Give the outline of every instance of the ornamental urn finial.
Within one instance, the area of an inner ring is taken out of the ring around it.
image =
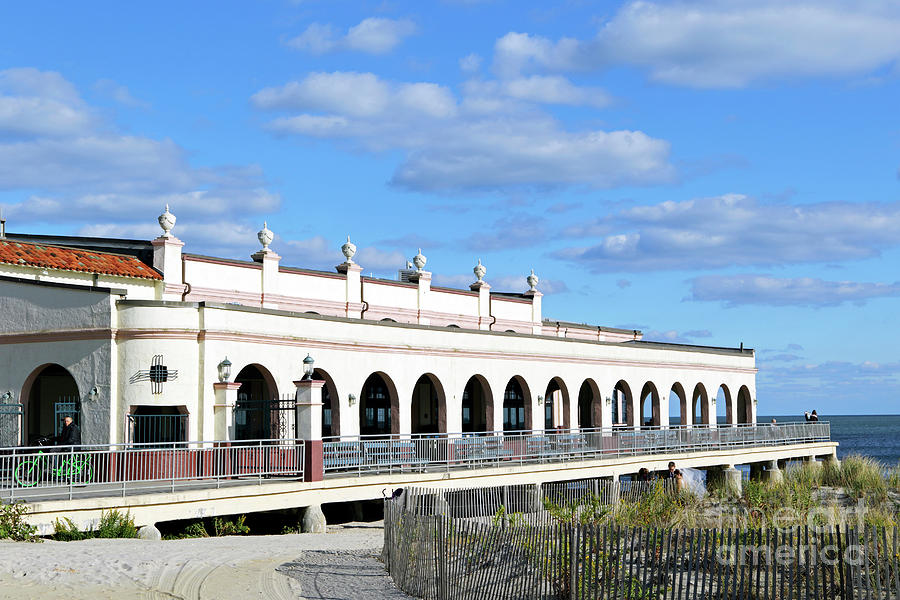
[[[531,292],[537,291],[536,287],[539,282],[538,276],[534,274],[534,269],[531,269],[531,274],[525,279],[530,287],[529,291],[533,291]]]
[[[269,251],[269,246],[274,239],[274,233],[268,229],[266,220],[264,221],[264,225],[262,229],[258,232],[257,237],[263,248],[263,251]]]
[[[351,242],[349,234],[347,237],[347,242],[341,246],[341,250],[346,259],[346,263],[353,263],[353,257],[356,253],[357,249],[356,245]]]
[[[478,259],[478,264],[472,269],[477,278],[478,283],[482,281],[486,273],[486,267],[483,266],[480,259]]]
[[[176,217],[171,213],[169,211],[169,205],[165,204],[165,212],[158,217],[159,224],[163,231],[163,237],[171,237],[171,231],[175,225],[176,221]]]
[[[421,272],[423,269],[428,259],[422,254],[421,248],[419,248],[417,254],[413,258],[413,263],[417,270]]]

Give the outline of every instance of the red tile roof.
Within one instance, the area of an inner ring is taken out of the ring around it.
[[[38,244],[11,240],[0,240],[0,263],[27,266],[138,278],[161,280],[161,275],[151,268],[132,256]]]

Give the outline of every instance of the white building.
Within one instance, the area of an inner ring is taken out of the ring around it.
[[[293,433],[292,398],[307,354],[315,358],[316,378],[324,380],[324,434],[465,432],[578,427],[669,425],[670,397],[677,398],[682,423],[715,423],[715,394],[723,388],[729,423],[756,422],[754,351],[645,342],[637,331],[544,320],[537,276],[528,276],[529,289],[521,293],[494,293],[479,261],[469,290],[433,286],[421,252],[396,281],[367,277],[353,260],[356,248],[349,240],[341,247],[345,260],[331,273],[285,266],[270,247],[274,235],[265,226],[258,236],[262,246],[248,262],[189,254],[171,231],[176,219],[167,210],[159,219],[164,234],[150,242],[9,234],[0,243],[0,445],[23,443],[53,430],[61,415],[73,412],[79,417],[85,443],[291,437]],[[228,358],[234,383],[220,382],[219,366]],[[16,421],[16,406],[22,406],[23,417]]]

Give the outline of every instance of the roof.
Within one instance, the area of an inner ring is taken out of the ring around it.
[[[39,244],[3,239],[0,243],[0,263],[63,270],[137,278],[161,280],[160,274],[133,256]]]

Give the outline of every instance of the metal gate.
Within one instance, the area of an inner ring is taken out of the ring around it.
[[[19,403],[7,402],[0,402],[0,447],[13,447],[23,444],[23,429],[24,414],[23,405]]]
[[[187,442],[187,423],[188,415],[184,414],[127,414],[127,438],[130,443],[153,444],[169,445],[176,442]]]
[[[235,439],[253,440],[258,439],[294,439],[296,435],[295,419],[296,411],[296,399],[292,396],[267,400],[258,400],[239,396],[234,411]]]
[[[72,417],[74,423],[80,427],[80,403],[76,397],[60,397],[58,401],[54,404],[54,436],[59,436],[63,426],[62,420],[67,416]]]

